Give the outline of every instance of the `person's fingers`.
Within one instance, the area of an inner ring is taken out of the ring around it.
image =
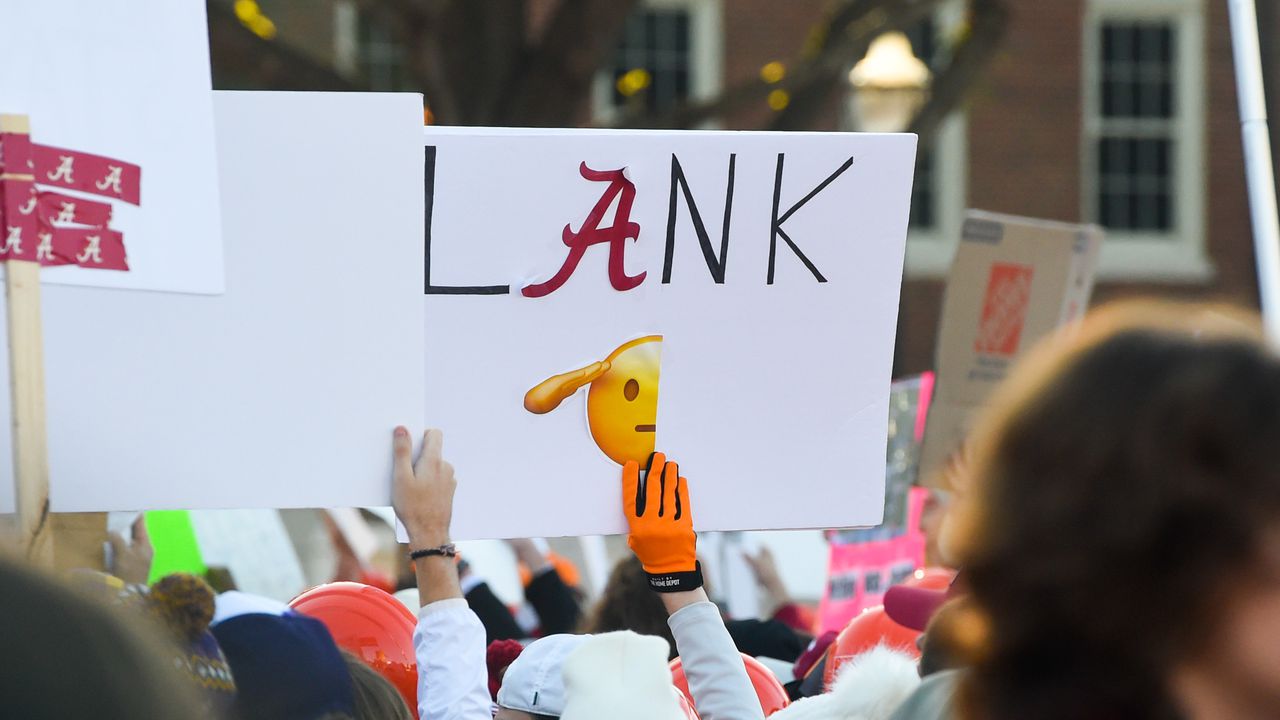
[[[113,552],[118,559],[126,549],[128,544],[123,535],[118,531],[109,531],[107,539],[112,548]]]
[[[625,514],[629,518],[639,517],[643,510],[643,500],[641,494],[638,462],[632,460],[625,463],[622,475],[622,484],[623,506]]]
[[[425,431],[423,439],[422,450],[415,468],[415,474],[420,477],[427,471],[437,472],[442,469],[443,459],[442,451],[443,443],[443,434],[441,430],[432,428]]]
[[[664,453],[655,452],[650,457],[642,488],[642,493],[645,509],[656,508],[661,504],[661,486],[660,482],[662,471],[666,464],[666,457]]]
[[[676,488],[679,478],[677,462],[672,461],[665,464],[661,473],[660,492],[659,517],[665,517],[667,513],[674,513]]]
[[[676,484],[675,497],[675,509],[674,520],[692,525],[690,504],[688,494],[688,482],[686,478],[682,477],[678,477]]]
[[[121,563],[121,559],[125,557],[128,550],[128,545],[121,533],[117,531],[109,531],[107,537],[110,548],[110,565],[104,569],[109,573],[115,574]]]
[[[407,428],[398,425],[393,432],[393,472],[396,482],[404,482],[413,478],[412,449],[412,444]]]
[[[140,547],[150,548],[151,544],[144,514],[140,514],[131,527],[132,541]]]

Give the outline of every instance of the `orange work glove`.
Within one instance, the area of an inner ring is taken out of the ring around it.
[[[651,454],[643,479],[637,462],[629,461],[623,468],[623,504],[629,527],[628,544],[640,561],[649,578],[651,588],[658,592],[676,592],[692,590],[702,586],[703,581],[696,555],[696,535],[693,529],[686,478],[680,477],[677,463],[668,461],[662,452]]]

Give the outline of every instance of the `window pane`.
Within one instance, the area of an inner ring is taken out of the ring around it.
[[[1100,27],[1099,89],[1102,117],[1125,118],[1174,118],[1173,76],[1175,65],[1175,28],[1169,21],[1106,21]]]
[[[405,53],[403,47],[386,27],[362,12],[358,17],[357,26],[357,58],[360,72],[367,80],[371,90],[380,91],[395,91],[409,89],[409,83],[405,67]]]
[[[1116,136],[1099,139],[1097,146],[1097,165],[1098,173],[1097,194],[1098,222],[1108,228],[1135,231],[1166,232],[1174,228],[1173,206],[1171,201],[1173,189],[1173,140],[1165,138],[1141,138]]]
[[[930,230],[937,227],[938,220],[937,199],[937,154],[935,148],[931,148],[921,156],[917,165],[910,203],[909,227],[915,229]],[[937,39],[937,29],[931,18],[927,18],[904,31],[912,46],[913,53],[927,64],[931,70],[937,71],[941,53]]]
[[[615,54],[612,76],[614,80],[613,101],[615,106],[637,106],[649,112],[661,112],[672,108],[687,100],[691,93],[691,20],[688,10],[639,8],[627,20],[620,45]],[[619,82],[628,72],[642,70],[648,74],[648,86],[640,87]]]
[[[933,229],[936,225],[936,195],[934,186],[936,179],[935,168],[936,154],[932,151],[922,154],[917,165],[910,205],[909,227],[919,229]]]

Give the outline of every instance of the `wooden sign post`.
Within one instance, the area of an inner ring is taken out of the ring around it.
[[[53,557],[49,518],[49,475],[45,397],[42,326],[40,304],[40,264],[34,261],[6,260],[4,264],[12,410],[12,440],[19,541],[28,559],[39,565],[52,567]],[[0,115],[0,132],[30,134],[30,120],[24,115]],[[31,173],[9,172],[23,168],[6,168],[0,180],[32,181]]]

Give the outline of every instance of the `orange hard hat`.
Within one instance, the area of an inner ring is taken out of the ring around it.
[[[742,654],[743,661],[748,675],[766,717],[788,706],[790,701],[784,687],[771,670],[750,655]],[[673,683],[686,697],[690,697],[688,682],[683,669],[681,658],[677,657],[671,661],[669,665],[673,676]]]
[[[416,624],[413,614],[399,601],[381,589],[353,582],[335,582],[316,587],[301,594],[289,603],[298,612],[316,619],[326,626],[338,646],[356,655],[395,686],[411,709],[417,709],[417,664],[412,635]]]
[[[825,688],[830,688],[843,665],[849,660],[880,645],[884,645],[917,659],[921,656],[916,642],[921,633],[898,624],[889,618],[882,606],[874,606],[864,610],[857,616],[839,633],[827,652],[823,679]]]
[[[581,581],[580,572],[574,563],[565,557],[553,552],[547,552],[545,558],[559,576],[563,583],[571,588],[578,587]],[[526,587],[531,583],[533,578],[529,568],[521,561],[517,567],[522,586]]]

